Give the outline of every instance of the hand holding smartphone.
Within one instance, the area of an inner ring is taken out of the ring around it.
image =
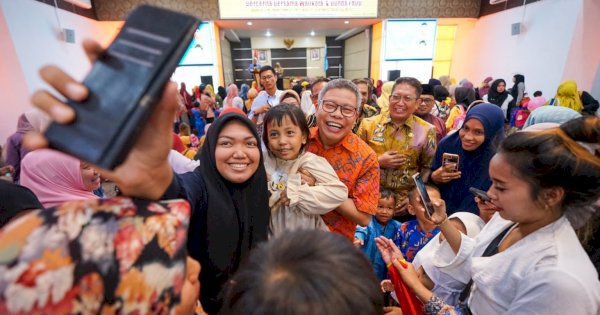
[[[161,97],[164,87],[186,50],[197,28],[199,21],[194,17],[154,7],[143,5],[131,12],[116,39],[93,65],[92,69],[82,83],[90,90],[87,99],[82,102],[69,101],[68,103],[76,112],[76,120],[69,124],[53,123],[45,133],[51,147],[67,153],[106,169],[112,169],[124,161],[137,138]]]
[[[420,175],[420,173],[415,173],[412,177],[415,183],[417,190],[418,193],[423,203],[425,210],[426,215],[429,219],[433,215],[434,211],[433,205],[430,198],[428,193],[427,192],[426,186],[422,179]]]
[[[449,171],[456,172],[459,170],[459,155],[450,153],[443,153],[442,162],[442,166],[448,165],[449,164],[453,164],[454,166],[452,170]]]
[[[491,199],[487,194],[485,191],[472,187],[470,187],[469,190],[474,196],[479,198],[482,201],[486,202],[490,202],[491,200]]]

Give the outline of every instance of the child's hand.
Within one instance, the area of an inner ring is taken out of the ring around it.
[[[316,178],[313,177],[308,171],[301,167],[301,168],[298,169],[298,174],[300,175],[302,184],[306,184],[309,186],[315,186],[316,182]]]
[[[383,236],[375,238],[377,248],[380,252],[385,263],[388,265],[392,263],[399,266],[398,260],[404,258],[399,248],[395,245],[393,241]]]
[[[360,247],[364,245],[364,240],[356,238],[355,238],[353,242],[353,243],[356,247]]]
[[[383,293],[388,292],[392,292],[394,291],[394,287],[392,282],[388,279],[386,279],[381,281],[380,286]]]

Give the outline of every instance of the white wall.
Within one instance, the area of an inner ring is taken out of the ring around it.
[[[21,113],[32,108],[28,101],[30,94],[37,89],[49,87],[39,78],[38,71],[43,65],[54,64],[66,69],[69,74],[78,79],[82,79],[91,66],[81,48],[81,40],[87,37],[96,39],[102,44],[107,44],[113,37],[120,23],[116,22],[99,22],[62,10],[57,11],[62,28],[75,29],[76,43],[72,44],[59,40],[59,31],[57,19],[54,7],[32,0],[0,0],[3,17],[2,29],[0,33],[2,44],[2,57],[8,56],[8,59],[2,59],[1,82],[14,81],[13,85],[21,88],[7,89],[8,85],[3,85],[2,98],[15,99],[8,110],[5,102],[2,109],[3,113],[0,117],[0,143],[12,133],[16,125],[16,120]],[[11,50],[17,55],[10,57]]]
[[[0,106],[1,115],[0,116],[0,145],[4,146],[6,138],[16,131],[17,119],[21,113],[31,108],[29,104],[29,93],[21,67],[14,46],[11,41],[7,23],[5,19],[2,7],[0,5],[0,58],[1,62],[0,71],[0,94],[2,97],[2,102]]]
[[[589,91],[596,99],[600,99],[600,2],[596,0],[584,0],[582,8],[578,14],[577,21],[573,35],[569,54],[567,58],[563,75],[563,80],[570,79],[575,80],[578,84],[578,89]]]
[[[353,79],[369,77],[368,69],[370,61],[369,60],[369,43],[370,39],[367,32],[362,32],[344,41],[345,42],[344,51],[344,63],[343,74],[344,78],[352,80]]]
[[[450,75],[458,81],[466,77],[476,84],[486,77],[503,78],[512,86],[512,76],[517,73],[524,74],[527,92],[532,93],[536,90],[540,90],[547,96],[553,96],[559,83],[565,79],[564,75],[566,67],[581,67],[578,71],[587,73],[591,71],[595,73],[597,66],[585,63],[574,58],[568,63],[571,50],[576,55],[576,51],[582,47],[572,47],[572,36],[582,36],[576,32],[577,21],[580,16],[583,0],[544,0],[483,17],[473,25],[469,23],[459,24]],[[511,23],[522,22],[524,29],[520,35],[511,36]],[[600,37],[599,28],[589,30],[586,28],[587,34],[584,41]],[[584,80],[578,83],[582,87],[591,85],[591,81]],[[587,75],[580,74],[579,78],[584,79]],[[598,55],[598,48],[592,54]],[[586,22],[586,25],[598,22]],[[589,3],[595,0],[584,0]],[[600,16],[595,14],[596,21]]]
[[[311,48],[307,48],[306,57],[307,55],[307,77],[312,78],[320,77],[325,75],[324,64],[325,52],[325,48],[319,48],[319,60],[312,60],[310,52]]]

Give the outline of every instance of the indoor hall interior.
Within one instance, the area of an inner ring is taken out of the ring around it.
[[[426,83],[429,78],[447,75],[457,81],[467,78],[476,85],[488,76],[510,80],[515,73],[525,73],[528,85],[553,96],[559,83],[568,78],[577,81],[581,90],[589,91],[596,99],[600,97],[600,2],[593,0],[475,0],[453,1],[368,0],[342,1],[275,0],[263,1],[247,0],[159,1],[119,0],[0,0],[0,52],[1,56],[0,79],[4,101],[0,121],[0,138],[4,139],[13,132],[18,115],[33,108],[28,97],[36,90],[47,87],[38,74],[39,68],[47,64],[55,64],[65,69],[75,78],[83,79],[91,66],[81,48],[81,40],[92,37],[104,45],[108,45],[120,29],[128,12],[141,3],[153,4],[196,16],[202,20],[196,38],[173,75],[173,80],[191,87],[204,83],[219,86],[250,84],[255,79],[248,69],[254,58],[261,65],[281,65],[283,72],[281,85],[286,89],[295,80],[310,81],[317,77],[372,78],[375,82],[392,80],[399,76],[413,76]]]

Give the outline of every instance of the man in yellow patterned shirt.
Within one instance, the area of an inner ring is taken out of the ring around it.
[[[356,133],[377,153],[379,164],[381,169],[380,176],[381,185],[396,194],[396,213],[400,214],[406,210],[408,203],[407,194],[415,186],[411,176],[420,171],[424,181],[428,179],[432,162],[436,148],[436,136],[435,127],[413,114],[420,104],[421,84],[417,79],[409,77],[401,77],[396,80],[389,99],[389,110],[379,115],[364,119]]]

